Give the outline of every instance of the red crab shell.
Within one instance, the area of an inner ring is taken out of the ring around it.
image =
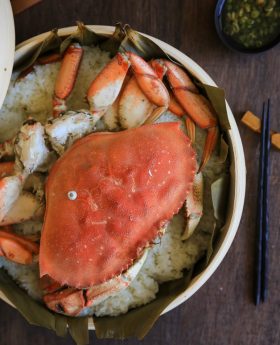
[[[47,204],[40,248],[40,276],[47,274],[59,283],[79,288],[92,286],[104,282],[126,270],[139,256],[145,247],[157,237],[163,225],[181,208],[192,185],[196,168],[195,153],[188,138],[181,130],[178,123],[164,123],[162,124],[148,125],[116,133],[94,133],[76,142],[54,165],[49,175],[46,187],[46,200]],[[69,191],[74,191],[78,194],[75,200],[70,200],[68,196]]]

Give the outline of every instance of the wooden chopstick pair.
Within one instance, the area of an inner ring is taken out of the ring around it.
[[[263,104],[261,135],[261,145],[259,161],[259,170],[258,193],[257,222],[257,251],[256,274],[255,299],[255,304],[257,305],[261,302],[265,302],[268,294],[268,263],[269,259],[268,252],[269,222],[269,214],[268,210],[269,204],[268,196],[269,188],[269,181],[270,161],[269,157],[270,151],[270,99],[263,103]]]

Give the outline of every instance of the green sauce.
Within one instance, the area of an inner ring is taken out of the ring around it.
[[[274,40],[280,33],[280,0],[227,0],[224,6],[222,18],[222,24],[224,33],[232,37],[237,42],[241,44],[246,48],[259,48],[268,44]]]

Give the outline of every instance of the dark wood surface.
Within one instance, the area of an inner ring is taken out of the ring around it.
[[[280,91],[280,45],[269,51],[258,55],[242,55],[231,51],[224,47],[217,37],[213,22],[215,0],[193,1],[167,0],[163,1],[101,0],[45,0],[41,3],[15,17],[17,43],[52,28],[73,25],[78,19],[90,24],[103,24],[112,25],[119,21],[130,23],[134,28],[164,40],[187,54],[203,67],[226,92],[228,101],[235,115],[243,141],[247,167],[247,186],[245,206],[238,233],[230,250],[220,267],[204,286],[188,301],[161,318],[142,342],[144,344],[184,344],[207,345],[236,344],[273,345],[280,344],[280,296],[279,292],[280,280],[279,250],[280,246],[279,215],[280,193],[280,152],[272,151],[271,174],[270,212],[271,220],[269,299],[267,303],[256,308],[252,298],[256,207],[259,140],[258,136],[240,124],[240,116],[247,108],[259,114],[264,99],[270,95],[272,103],[272,127],[280,131],[279,95]],[[52,332],[31,326],[15,310],[0,301],[0,345],[55,345],[74,344],[69,337],[63,339],[57,338]],[[97,340],[92,331],[90,337],[91,344],[119,344],[122,342],[109,340]],[[128,340],[124,344],[137,344],[138,340]]]

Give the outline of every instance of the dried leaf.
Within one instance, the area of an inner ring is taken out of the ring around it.
[[[62,315],[56,314],[55,317],[55,330],[57,335],[61,337],[65,337],[67,334],[68,329],[67,328],[67,317],[66,317]]]
[[[214,249],[214,243],[217,233],[218,228],[216,223],[214,223],[213,230],[211,234],[211,236],[206,253],[205,263],[204,268],[205,269],[209,262],[212,256]]]
[[[203,88],[205,91],[217,114],[218,115],[220,127],[225,131],[231,129],[230,125],[226,108],[225,98],[225,94],[223,89],[205,84],[202,84]]]
[[[24,62],[20,61],[18,63],[15,67],[16,68],[20,65],[19,69],[23,70],[30,69],[28,68],[32,67],[40,55],[50,52],[55,52],[59,51],[59,48],[62,41],[60,37],[59,37],[57,33],[57,29],[53,29],[55,30],[52,30],[48,37],[38,46],[31,51],[31,56],[25,56],[25,58]]]
[[[228,174],[224,174],[218,179],[212,183],[211,187],[211,191],[212,199],[214,210],[214,214],[217,221],[224,222],[227,208],[228,195],[230,178]]]
[[[124,28],[126,35],[121,44],[119,49],[121,53],[122,52],[130,51],[135,53],[147,60],[154,58],[168,58],[168,55],[157,45],[151,40],[138,32],[133,30],[128,24]]]
[[[228,145],[224,139],[223,135],[222,134],[220,140],[219,157],[219,163],[225,163],[225,162],[228,157],[229,150],[229,146]]]
[[[60,53],[63,54],[70,44],[74,42],[77,42],[82,45],[88,46],[97,44],[105,39],[104,36],[99,35],[87,27],[81,22],[77,22],[78,27],[76,31],[65,39],[63,41],[60,47]]]
[[[117,23],[116,26],[114,33],[106,40],[102,42],[101,41],[100,47],[101,49],[106,51],[108,52],[113,56],[118,52],[120,45],[125,36],[125,33],[122,27],[121,23]]]
[[[86,317],[80,317],[76,318],[72,317],[67,317],[69,327],[69,331],[72,337],[75,341],[77,345],[86,345],[89,343],[88,318]]]

